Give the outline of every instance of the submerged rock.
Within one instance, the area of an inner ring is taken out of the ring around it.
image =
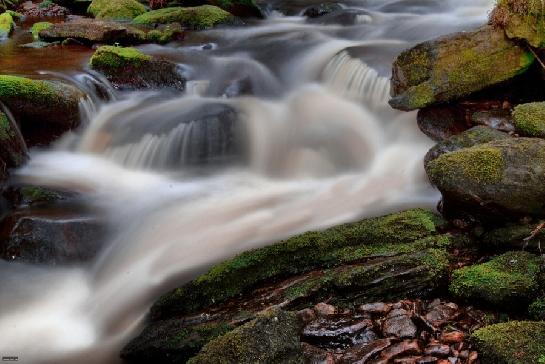
[[[482,364],[519,364],[540,363],[545,355],[545,322],[512,321],[483,327],[472,334],[471,339],[479,353],[479,357]]]
[[[309,7],[304,11],[303,15],[310,18],[316,18],[321,17],[342,9],[342,7],[337,3],[323,3]]]
[[[16,76],[0,75],[0,101],[7,106],[21,126],[21,131],[26,141],[29,146],[39,143],[48,143],[64,132],[78,126],[80,119],[79,103],[85,95],[75,87],[59,81],[35,80]]]
[[[108,46],[100,46],[90,59],[90,64],[91,68],[104,74],[114,87],[122,89],[162,88],[168,87],[183,91],[185,87],[185,80],[181,75],[176,64],[164,60],[156,59],[141,52],[135,48],[131,48]]]
[[[88,13],[92,14],[96,19],[105,20],[131,20],[140,15],[146,12],[146,8],[142,4],[135,0],[93,0],[88,8]]]
[[[456,297],[473,301],[479,301],[506,308],[519,307],[529,303],[537,294],[539,286],[538,279],[541,261],[540,257],[526,252],[508,252],[485,263],[462,268],[453,272],[450,290]]]
[[[532,103],[523,104],[516,106],[513,112],[513,116],[516,132],[523,136],[545,138],[545,102],[536,102]]]
[[[151,11],[136,17],[133,21],[137,24],[145,24],[149,25],[156,24],[166,24],[176,22],[180,23],[184,27],[191,29],[205,29],[224,24],[233,24],[236,18],[228,12],[218,7],[209,5],[203,5],[195,7],[176,7],[160,9]]]
[[[486,26],[472,32],[467,32],[450,35],[435,40],[422,43],[400,54],[393,63],[392,84],[390,105],[396,109],[405,110],[412,110],[456,99],[510,79],[526,71],[534,60],[534,56],[524,48],[507,39],[502,31]]]
[[[545,216],[545,191],[542,184],[545,179],[545,140],[530,138],[507,138],[444,154],[429,163],[426,170],[432,183],[437,186],[443,195],[443,212],[449,214],[461,211],[489,219],[506,218],[523,215]]]

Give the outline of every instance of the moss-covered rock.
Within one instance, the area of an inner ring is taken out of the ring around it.
[[[528,50],[507,39],[502,31],[487,26],[473,32],[464,32],[446,36],[435,40],[422,43],[400,54],[394,62],[392,78],[392,98],[389,104],[395,108],[403,110],[412,110],[456,99],[510,79],[526,71],[534,61],[534,56]]]
[[[545,16],[542,0],[498,0],[495,9],[491,12],[490,19],[492,25],[498,28],[503,29],[509,38],[522,39],[526,41],[533,47],[543,47],[545,44]]]
[[[208,0],[207,3],[214,5],[236,16],[245,17],[255,17],[262,18],[263,15],[260,9],[256,4],[255,0]]]
[[[69,129],[78,125],[80,120],[79,107],[80,100],[84,97],[83,93],[73,86],[57,81],[35,80],[16,76],[0,75],[0,100],[7,106],[21,126],[22,133],[29,145],[34,144],[28,141],[34,133],[38,133],[41,140],[45,142],[50,141]],[[46,133],[42,126],[47,125]]]
[[[8,169],[20,166],[27,158],[27,154],[26,145],[15,125],[11,121],[5,113],[0,112],[0,182],[8,177]]]
[[[370,256],[393,255],[392,248],[397,246],[401,249],[408,243],[435,236],[442,221],[437,215],[424,210],[416,209],[350,224],[343,225],[322,231],[309,232],[261,249],[246,252],[230,260],[215,266],[206,274],[199,277],[190,283],[163,296],[152,308],[152,315],[156,317],[168,316],[173,313],[186,313],[236,296],[249,290],[258,283],[274,278],[301,273],[319,267],[333,267]],[[404,252],[410,251],[415,247],[409,247]]]
[[[0,15],[0,40],[7,38],[11,33],[15,27],[15,23],[12,16],[9,12],[5,12],[1,14]]]
[[[257,318],[242,326],[209,342],[203,348],[199,354],[188,361],[189,364],[230,363],[244,364],[287,363],[303,363],[302,353],[299,338],[300,324],[295,313],[283,311],[279,309],[270,309],[260,314]]]
[[[160,9],[151,11],[136,17],[133,21],[137,24],[166,24],[176,22],[189,29],[205,29],[224,24],[232,24],[235,20],[232,14],[215,6],[206,5],[195,7],[176,7]]]
[[[531,239],[527,240],[527,238],[531,236],[538,226],[538,224],[534,223],[527,224],[523,223],[509,223],[504,226],[498,227],[492,230],[486,232],[480,237],[481,245],[488,250],[510,250],[519,249],[530,250],[536,252],[540,250],[541,241],[545,242],[545,231],[536,231],[535,236]]]
[[[459,211],[490,219],[507,218],[523,215],[541,216],[545,215],[545,191],[542,186],[545,180],[545,140],[534,138],[507,138],[444,154],[429,163],[426,170],[431,181],[443,193],[444,213],[450,214]]]
[[[36,24],[35,22],[31,28],[31,32],[34,40],[39,40],[39,32],[46,29],[50,28],[53,24],[49,22],[37,22]]]
[[[176,64],[163,60],[157,59],[145,54],[134,48],[130,47],[100,46],[90,59],[90,64],[91,68],[104,74],[108,79],[116,88],[123,89],[159,88],[168,87],[181,90],[185,89],[185,80],[181,75],[177,68]]]
[[[513,118],[516,130],[520,135],[524,136],[545,138],[545,102],[536,102],[532,103],[523,104],[516,106],[513,112]]]
[[[512,321],[483,327],[472,334],[471,339],[477,350],[482,364],[518,364],[541,363],[542,359],[545,355],[545,322]]]
[[[41,40],[50,42],[63,41],[70,38],[82,43],[89,44],[97,43],[110,44],[118,43],[123,44],[137,44],[145,41],[145,32],[127,25],[122,24],[111,21],[105,21],[93,19],[81,18],[76,18],[73,20],[62,23],[57,23],[39,32],[39,36]]]
[[[528,311],[529,314],[532,319],[541,321],[545,321],[545,297],[541,297],[530,304]]]
[[[541,269],[542,259],[538,256],[525,252],[509,252],[492,259],[488,262],[459,269],[453,272],[450,290],[456,297],[473,301],[479,301],[506,308],[511,308],[527,304],[536,296],[539,286],[538,280]]]
[[[88,9],[88,13],[92,14],[95,18],[103,20],[131,20],[140,15],[146,12],[146,8],[142,4],[135,0],[93,0]]]
[[[451,152],[496,140],[499,140],[509,138],[508,134],[483,126],[476,126],[440,142],[428,151],[424,159],[425,165],[442,155]]]

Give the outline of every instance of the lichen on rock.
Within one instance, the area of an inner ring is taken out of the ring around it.
[[[545,102],[534,102],[532,103],[520,104],[514,108],[513,115],[514,124],[518,133],[523,136],[545,138]]]

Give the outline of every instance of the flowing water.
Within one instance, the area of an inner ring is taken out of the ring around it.
[[[428,185],[421,162],[431,143],[416,129],[415,114],[393,111],[388,106],[390,64],[397,53],[415,43],[447,33],[473,28],[483,23],[494,0],[344,0],[342,13],[310,20],[300,15],[311,0],[272,0],[264,4],[268,18],[243,27],[220,29],[191,34],[184,42],[165,46],[149,45],[141,47],[147,53],[161,55],[179,63],[181,70],[189,80],[186,95],[163,92],[116,93],[104,86],[104,80],[84,72],[84,61],[54,76],[68,78],[90,94],[83,128],[66,136],[49,150],[32,151],[29,164],[17,172],[24,182],[80,192],[85,202],[109,221],[111,234],[99,256],[90,265],[66,267],[46,267],[0,262],[0,354],[17,355],[23,363],[116,363],[120,348],[140,330],[149,306],[159,295],[207,270],[211,265],[250,248],[259,247],[297,233],[415,206],[434,207],[439,195]],[[60,70],[37,62],[27,65],[26,72]],[[99,87],[110,101],[102,105],[95,93]]]

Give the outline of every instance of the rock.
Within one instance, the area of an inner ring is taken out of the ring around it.
[[[66,8],[57,4],[50,0],[45,0],[40,3],[34,3],[31,1],[26,1],[19,7],[19,11],[28,18],[63,18],[70,14],[70,11]]]
[[[450,346],[445,344],[434,344],[425,348],[424,353],[427,355],[438,357],[448,357],[450,354]]]
[[[474,112],[471,116],[471,121],[473,125],[481,125],[489,127],[493,129],[505,132],[514,132],[515,129],[511,115],[511,111],[508,109],[492,109],[490,110],[486,110]]]
[[[236,16],[243,17],[252,17],[263,18],[264,16],[260,8],[256,4],[255,0],[208,0],[207,3],[218,7]]]
[[[432,308],[425,316],[426,321],[430,323],[434,328],[439,328],[450,321],[456,319],[459,314],[457,305],[453,304],[440,304]]]
[[[9,37],[9,36],[12,32],[15,26],[15,23],[12,16],[9,12],[5,12],[1,14],[0,15],[0,41],[5,39]]]
[[[309,324],[304,328],[301,336],[304,341],[319,347],[335,348],[351,346],[372,342],[378,338],[373,329],[373,322],[368,319],[356,319],[339,315],[336,317],[322,317],[315,321]]]
[[[145,32],[129,26],[118,23],[84,18],[76,18],[72,20],[64,23],[57,23],[50,27],[39,32],[39,38],[44,41],[52,42],[57,41],[62,41],[68,38],[72,38],[77,40],[86,44],[99,43],[112,44],[116,43],[125,44],[129,44],[140,43],[145,40]]]
[[[417,332],[417,328],[411,319],[411,314],[407,311],[403,309],[393,309],[388,315],[383,323],[382,332],[385,337],[390,337],[392,336],[403,339],[411,339],[416,337]]]
[[[7,179],[8,175],[8,169],[17,167],[23,164],[27,158],[27,150],[26,145],[19,131],[13,121],[11,121],[5,113],[0,112],[0,181]]]
[[[33,216],[21,216],[15,224],[8,238],[0,244],[0,250],[2,259],[31,263],[36,263],[52,265],[67,264],[82,261],[88,261],[95,257],[101,246],[101,241],[104,236],[105,230],[102,224],[97,219],[82,217]]]
[[[412,110],[457,99],[488,87],[511,79],[520,74],[524,73],[534,61],[534,56],[524,48],[508,40],[502,31],[488,26],[480,28],[476,31],[459,33],[422,43],[400,54],[393,63],[392,84],[390,105],[394,108],[402,110]]]
[[[53,24],[49,22],[36,22],[38,23],[34,23],[31,28],[31,32],[34,40],[39,40],[39,32],[46,29],[47,29],[54,25]]]
[[[314,308],[317,314],[321,316],[324,316],[333,315],[336,313],[336,309],[334,306],[321,302],[322,303],[318,303]]]
[[[382,351],[392,345],[392,341],[389,339],[378,339],[369,343],[355,346],[348,351],[343,357],[342,363],[354,363],[358,362],[365,363],[370,359],[375,356]]]
[[[34,41],[34,42],[18,45],[18,47],[27,48],[39,49],[46,48],[51,46],[55,46],[59,44],[58,42],[49,43],[49,42],[38,41]]]
[[[7,106],[21,126],[21,131],[28,145],[46,144],[59,136],[66,131],[78,126],[80,119],[79,103],[85,95],[75,87],[59,81],[33,80],[21,77],[4,75],[0,75],[0,101]]]
[[[463,342],[465,339],[465,335],[463,332],[459,331],[454,331],[450,332],[447,332],[442,334],[440,338],[440,341],[447,344],[457,344]]]
[[[545,138],[545,102],[535,102],[531,103],[523,104],[516,106],[513,112],[513,118],[516,131],[522,136]]]
[[[541,259],[537,256],[526,252],[508,252],[485,263],[462,268],[454,271],[452,275],[452,280],[449,291],[458,298],[483,302],[505,308],[511,308],[527,304],[537,295],[538,287],[538,276],[540,272]]]
[[[530,304],[528,311],[529,314],[532,319],[540,321],[545,321],[545,297],[541,297]]]
[[[444,154],[466,148],[496,140],[506,139],[510,137],[508,134],[483,126],[476,126],[457,135],[452,136],[445,140],[438,142],[439,143],[429,150],[424,159],[424,165],[427,166],[432,161]]]
[[[135,0],[93,0],[88,8],[88,13],[92,14],[96,19],[105,20],[131,20],[140,15],[146,12],[146,8],[142,4]]]
[[[158,24],[166,24],[176,22],[180,23],[184,27],[190,29],[204,29],[211,28],[218,25],[225,25],[235,23],[235,18],[230,13],[218,7],[209,5],[204,5],[195,7],[176,7],[160,9],[151,11],[134,18],[133,22],[137,24],[145,24],[149,25]]]
[[[503,29],[509,38],[520,39],[527,41],[532,46],[537,48],[545,46],[545,31],[543,7],[541,0],[498,0],[496,6],[490,15],[490,23],[497,28]]]
[[[418,111],[417,117],[417,121],[419,128],[422,132],[433,140],[437,142],[458,134],[471,127],[466,123],[464,110],[448,105],[446,106],[434,106],[425,108]]]
[[[356,260],[366,255],[372,255],[391,248],[389,244],[395,244],[392,249],[403,248],[403,243],[407,244],[434,235],[442,222],[437,216],[429,212],[417,209],[378,218],[369,219],[356,223],[344,225],[323,231],[309,232],[261,249],[247,252],[214,267],[206,274],[194,281],[163,296],[152,308],[152,316],[157,317],[192,311],[209,305],[213,302],[221,302],[249,290],[258,283],[275,277],[304,272],[323,265],[333,266],[352,260]],[[366,268],[355,267],[351,270],[335,272],[330,272],[331,276],[313,278],[290,288],[286,295],[293,298],[306,294],[316,286],[327,285],[334,287],[336,281],[340,286],[351,283],[351,279],[372,269],[372,265]],[[403,263],[414,268],[420,264],[416,261]],[[414,246],[410,244],[405,246],[408,252],[414,252]],[[376,274],[380,275],[382,269],[387,270],[390,264],[385,264]],[[440,263],[435,270],[434,274],[442,271],[443,267]],[[418,259],[422,259],[428,253],[438,253],[434,250],[421,255]],[[402,256],[392,260],[391,265],[396,260],[405,261]],[[426,278],[421,281],[427,287]],[[401,270],[402,264],[395,270]],[[361,280],[364,287],[366,280]]]
[[[322,4],[315,5],[307,8],[303,13],[304,16],[311,18],[317,18],[331,13],[342,9],[342,8],[339,4],[335,3],[320,3]]]
[[[539,363],[545,355],[545,322],[512,321],[508,322],[487,326],[478,330],[472,334],[471,339],[479,354],[479,357],[482,364],[518,364]]]
[[[130,89],[163,88],[168,87],[182,91],[185,89],[185,80],[181,75],[176,64],[164,60],[156,59],[141,52],[135,48],[131,48],[108,46],[100,46],[90,59],[90,64],[91,68],[104,74],[114,87],[121,89]]]
[[[545,241],[545,231],[541,230],[536,232],[534,237],[529,240],[525,240],[531,236],[538,226],[538,224],[511,223],[484,233],[480,240],[480,244],[487,249],[494,250],[515,250],[513,249],[530,250],[536,252],[540,252],[540,241]]]
[[[295,314],[277,309],[271,309],[261,314],[254,320],[211,341],[202,348],[198,355],[189,360],[187,364],[204,364],[225,362],[245,364],[281,362],[286,363],[302,362],[302,352],[299,337],[299,323]]]
[[[313,309],[309,308],[306,308],[297,312],[298,319],[303,323],[308,323],[315,320],[316,318],[316,313]]]
[[[415,364],[433,364],[437,363],[437,358],[432,356],[424,356],[426,357],[417,358],[415,362]]]
[[[359,306],[358,310],[362,312],[371,314],[376,315],[386,315],[392,309],[392,305],[380,302],[378,303],[372,303],[366,304]]]
[[[460,210],[466,213],[470,213],[483,219],[490,219],[509,218],[522,215],[541,216],[545,215],[545,191],[542,187],[545,179],[545,170],[542,166],[545,162],[545,140],[530,138],[508,138],[487,143],[441,155],[436,159],[428,163],[426,170],[431,182],[440,190],[443,196],[443,212],[448,215]]]
[[[422,351],[418,342],[418,340],[405,340],[401,342],[393,345],[387,348],[381,352],[381,358],[385,360],[391,360],[396,357],[402,355],[411,355],[420,354]]]

